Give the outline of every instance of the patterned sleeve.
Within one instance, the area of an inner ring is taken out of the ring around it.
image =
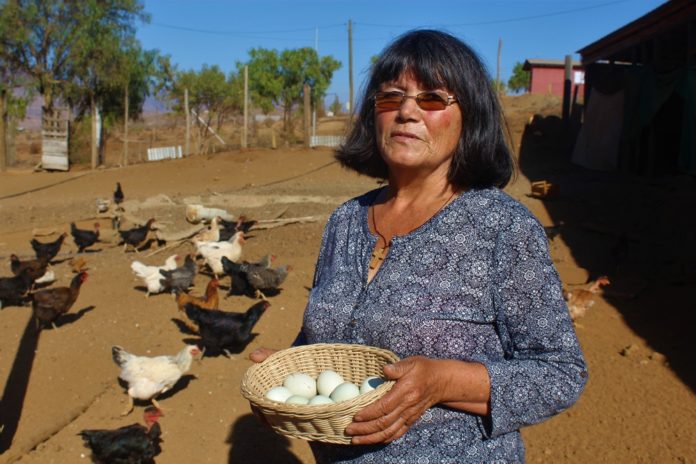
[[[490,416],[480,419],[480,426],[485,435],[492,438],[518,429],[523,426],[537,423],[568,408],[577,400],[587,380],[586,366],[562,293],[560,279],[550,257],[547,240],[543,228],[533,216],[525,214],[514,218],[498,238],[494,258],[495,273],[494,302],[497,312],[498,328],[505,352],[504,360],[485,362],[491,381]]]

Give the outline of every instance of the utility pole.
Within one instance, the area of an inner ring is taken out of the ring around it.
[[[348,28],[349,62],[349,94],[348,109],[351,113],[353,109],[353,62],[352,39],[352,22],[350,19],[348,22]]]
[[[122,165],[127,166],[129,154],[128,153],[128,130],[129,108],[129,93],[128,84],[126,84],[124,92],[124,147]]]
[[[502,49],[502,38],[499,38],[497,55],[497,59],[496,82],[496,89],[499,96],[502,90],[502,84],[500,78],[501,57]]]
[[[248,141],[247,137],[248,131],[248,67],[246,64],[244,67],[244,85],[243,108],[244,115],[241,148],[246,149],[248,145]]]
[[[304,97],[304,132],[305,146],[308,147],[310,146],[310,111],[311,107],[310,96],[310,88],[309,84],[305,83],[303,87]]]
[[[186,87],[184,90],[184,101],[186,118],[185,141],[185,151],[184,156],[190,156],[190,129],[191,125],[190,114],[188,93],[188,89]]]
[[[6,99],[7,92],[4,88],[0,87],[0,172],[6,171],[7,161],[6,124],[7,98]]]

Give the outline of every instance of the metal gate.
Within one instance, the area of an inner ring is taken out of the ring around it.
[[[66,109],[54,109],[52,113],[44,113],[42,119],[42,153],[41,168],[48,170],[60,170],[65,171],[69,170],[68,147],[69,111]]]

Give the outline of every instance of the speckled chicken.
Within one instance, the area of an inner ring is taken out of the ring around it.
[[[187,292],[189,288],[193,286],[194,278],[198,271],[198,267],[191,255],[187,255],[183,265],[171,270],[158,269],[161,276],[160,282],[165,288],[172,292],[180,291],[183,292]]]
[[[235,263],[231,261],[226,261],[226,273],[234,273],[238,279],[245,279],[248,285],[248,289],[253,291],[255,297],[259,298],[266,299],[264,292],[271,290],[277,290],[284,281],[292,267],[288,265],[273,268],[253,263]]]
[[[145,426],[137,423],[111,430],[105,429],[89,429],[83,430],[78,434],[83,438],[85,446],[89,447],[92,452],[92,462],[108,464],[155,464],[154,457],[161,453],[161,429],[158,420],[162,415],[161,411],[153,407],[148,407],[144,413]]]

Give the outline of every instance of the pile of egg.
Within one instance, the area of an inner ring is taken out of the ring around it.
[[[306,373],[294,373],[287,376],[284,381],[282,386],[273,387],[266,392],[266,398],[273,401],[289,404],[308,405],[319,405],[336,403],[349,400],[373,390],[385,381],[381,378],[374,376],[368,377],[363,381],[360,387],[343,379],[341,375],[331,370],[325,370],[320,373],[316,380]]]

